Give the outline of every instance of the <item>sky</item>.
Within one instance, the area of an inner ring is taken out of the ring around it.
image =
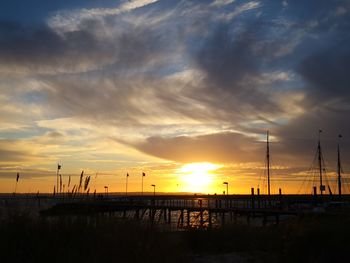
[[[1,0],[0,16],[0,192],[52,192],[56,182],[57,164],[61,165],[60,173],[67,191],[69,175],[73,184],[77,184],[81,171],[92,178],[89,189],[103,192],[106,185],[110,191],[122,192],[126,191],[126,176],[128,172],[128,191],[140,192],[143,171],[145,191],[154,191],[150,184],[155,184],[158,192],[183,192],[222,193],[227,187],[221,183],[229,182],[229,193],[249,193],[252,186],[266,192],[266,178],[265,163],[267,129],[270,135],[271,173],[272,192],[277,193],[279,187],[285,193],[311,192],[315,152],[320,128],[322,146],[329,183],[334,187],[336,170],[338,135],[341,134],[340,144],[345,192],[349,190],[348,181],[350,150],[350,73],[350,0],[275,1],[203,0],[132,0],[128,1],[96,0],[27,1],[15,0]],[[16,173],[21,177],[16,186]]]

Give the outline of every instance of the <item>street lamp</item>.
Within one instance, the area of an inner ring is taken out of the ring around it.
[[[126,197],[128,193],[128,179],[129,175],[127,172],[126,177]]]
[[[228,182],[223,182],[224,185],[226,185],[226,195],[228,195]]]
[[[146,175],[143,171],[142,173],[142,185],[141,194],[143,197],[143,177],[147,176]]]
[[[150,185],[153,187],[154,193],[154,197],[155,195],[155,191],[156,185],[154,184]]]
[[[108,186],[104,186],[105,190],[105,193],[108,198]]]

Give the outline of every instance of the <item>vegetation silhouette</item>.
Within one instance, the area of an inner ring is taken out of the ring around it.
[[[236,224],[228,225],[218,229],[185,231],[181,232],[168,232],[154,226],[132,221],[122,221],[107,217],[102,217],[97,220],[90,220],[86,217],[33,218],[25,214],[16,213],[1,220],[0,229],[0,250],[2,262],[151,262],[211,262],[208,258],[217,258],[221,255],[232,253],[242,256],[242,262],[340,262],[348,256],[350,225],[350,215],[308,215],[282,224],[262,227]]]

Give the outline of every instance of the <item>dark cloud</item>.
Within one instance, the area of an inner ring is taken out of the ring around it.
[[[307,57],[301,64],[299,68],[299,72],[301,75],[307,82],[310,86],[311,97],[315,95],[319,98],[326,99],[332,97],[348,97],[350,94],[349,82],[350,84],[350,76],[347,69],[350,67],[350,35],[339,43],[335,44],[325,50],[318,52]]]
[[[171,15],[160,18],[156,17],[157,13],[143,17],[141,10],[138,17],[111,16],[99,19],[82,21],[76,30],[58,33],[45,25],[29,26],[4,22],[0,23],[0,62],[2,66],[26,68],[34,74],[46,70],[60,74],[34,76],[46,87],[40,92],[47,101],[50,112],[57,116],[82,118],[91,123],[98,125],[102,123],[138,128],[142,125],[157,127],[182,125],[181,119],[197,120],[201,125],[211,125],[214,121],[239,132],[261,133],[261,128],[270,128],[280,141],[274,144],[276,155],[286,162],[299,158],[305,164],[314,151],[313,137],[319,128],[330,131],[331,135],[339,133],[350,134],[350,127],[347,122],[349,110],[348,98],[350,51],[349,34],[346,30],[349,24],[347,14],[335,16],[332,6],[324,1],[319,5],[315,2],[302,4],[291,2],[284,10],[279,2],[278,8],[272,4],[264,6],[251,16],[244,16],[224,22],[204,8],[195,8],[195,4],[179,5]],[[151,155],[178,161],[201,161],[246,162],[263,160],[263,145],[250,138],[234,133],[222,133],[193,137],[179,136],[172,138],[159,137],[155,129],[154,135],[141,144],[131,144],[136,148]],[[296,93],[305,95],[305,100],[296,103],[305,113],[294,115],[288,106]],[[289,71],[301,78],[289,85],[287,80],[273,80],[278,71]],[[172,75],[183,70],[192,70],[197,73],[187,79]],[[174,119],[174,123],[162,123],[163,119]],[[142,23],[143,19],[154,23]]]
[[[348,118],[350,111],[349,97],[350,93],[349,85],[350,79],[347,68],[350,66],[350,38],[349,29],[350,17],[348,12],[349,2],[334,1],[338,4],[329,8],[327,16],[320,20],[314,32],[317,37],[318,43],[312,41],[307,50],[303,50],[303,58],[296,67],[296,71],[301,77],[303,81],[305,96],[303,103],[304,113],[297,118],[290,121],[286,126],[281,127],[276,131],[282,140],[283,146],[293,154],[298,154],[299,157],[310,158],[314,152],[317,142],[317,133],[320,128],[324,131],[321,136],[325,150],[325,155],[332,170],[336,168],[336,147],[338,139],[338,134],[342,134],[343,157],[346,161],[350,156],[350,144],[347,138],[350,133],[350,125]],[[336,13],[340,6],[345,8],[341,14]]]
[[[207,79],[215,86],[219,88],[232,90],[233,92],[238,93],[242,90],[243,81],[248,77],[258,74],[258,59],[254,58],[255,55],[253,50],[254,44],[256,40],[253,33],[248,30],[238,34],[233,34],[232,28],[225,24],[224,25],[218,26],[206,40],[202,48],[199,52],[196,58],[198,65],[206,74]]]
[[[39,158],[41,157],[31,152],[30,150],[22,148],[21,145],[18,140],[2,139],[0,141],[0,163],[29,162],[30,162],[41,159]]]
[[[40,24],[27,26],[12,22],[0,21],[0,64],[8,67],[21,68],[33,73],[58,73],[63,72],[72,73],[100,69],[105,66],[110,66],[105,70],[117,70],[141,67],[150,60],[156,57],[160,50],[161,45],[157,44],[160,36],[155,34],[144,27],[140,28],[127,25],[125,31],[119,33],[105,32],[105,30],[112,30],[112,27],[106,29],[99,20],[85,20],[80,23],[80,29],[73,31],[61,32],[59,33],[44,24]],[[105,34],[109,34],[108,38]]]
[[[335,170],[337,157],[336,152],[339,134],[344,135],[341,141],[343,152],[343,159],[346,160],[350,158],[350,141],[348,137],[350,133],[350,126],[347,120],[349,115],[349,111],[340,111],[336,112],[326,109],[320,109],[308,112],[290,122],[285,126],[281,126],[273,131],[279,138],[278,151],[285,159],[291,163],[296,160],[300,163],[311,164],[316,151],[319,129],[322,130],[321,138],[324,149],[324,153],[329,165],[332,170]],[[350,170],[350,167],[345,168]]]
[[[2,162],[28,162],[33,161],[33,157],[30,153],[21,151],[22,150],[11,150],[1,149],[0,152],[0,157]]]
[[[212,162],[235,162],[233,163],[261,161],[264,157],[259,158],[256,154],[258,152],[264,153],[263,144],[258,142],[254,139],[246,137],[241,134],[235,133],[220,133],[193,137],[181,136],[172,138],[156,137],[151,137],[142,143],[134,145],[137,149],[148,154],[161,158],[171,160],[182,162],[203,162],[207,161]]]
[[[88,46],[93,47],[96,40],[87,32],[77,32],[66,35],[66,39],[60,36],[45,25],[26,26],[16,23],[10,23],[1,21],[0,24],[0,60],[2,65],[24,67],[34,70],[43,67],[55,68],[64,66],[65,62],[63,58],[70,55],[73,60],[70,61],[70,66],[78,62],[73,59],[81,58],[82,54],[89,57]]]

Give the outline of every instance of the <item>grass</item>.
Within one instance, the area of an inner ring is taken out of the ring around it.
[[[332,216],[318,215],[302,217],[278,226],[258,227],[243,225],[228,225],[223,228],[206,231],[165,232],[153,227],[135,222],[125,222],[110,218],[88,219],[84,217],[77,218],[35,219],[24,214],[16,214],[0,222],[0,244],[1,262],[124,262],[190,262],[199,256],[203,257],[231,253],[236,253],[248,256],[250,262],[341,262],[348,257],[348,247],[350,247],[350,219],[349,215],[341,216]]]

